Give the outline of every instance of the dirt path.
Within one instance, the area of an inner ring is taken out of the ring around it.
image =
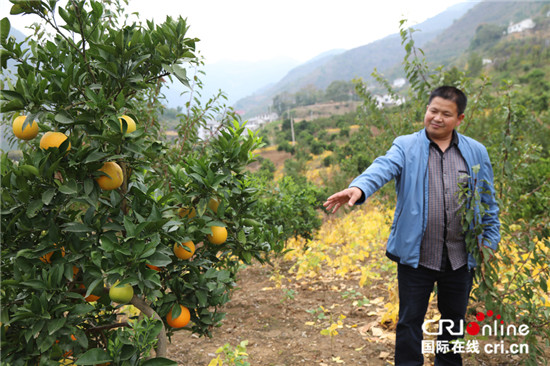
[[[225,309],[227,315],[223,326],[215,331],[212,339],[195,337],[186,332],[180,332],[175,335],[169,350],[170,357],[182,365],[197,365],[206,366],[216,355],[216,350],[227,343],[231,344],[233,350],[242,340],[248,340],[247,351],[251,365],[273,366],[294,365],[382,365],[393,364],[393,331],[388,331],[376,325],[377,312],[374,305],[368,306],[353,306],[354,301],[362,300],[364,294],[369,299],[377,299],[385,292],[384,287],[375,285],[368,289],[358,289],[357,280],[333,281],[326,283],[312,281],[300,282],[285,277],[283,287],[276,288],[275,281],[270,279],[273,274],[272,267],[253,265],[241,271],[237,289]],[[342,328],[337,328],[337,336],[321,335],[321,330],[329,327],[332,323],[337,324],[340,319]],[[373,330],[377,337],[373,337]]]
[[[216,350],[228,343],[232,351],[243,341],[248,341],[246,352],[251,366],[338,365],[364,366],[393,365],[395,337],[392,321],[381,323],[391,299],[387,284],[390,272],[381,272],[380,278],[372,282],[370,286],[363,288],[358,287],[358,278],[322,277],[298,280],[287,271],[291,263],[280,262],[276,268],[257,264],[244,268],[239,272],[238,287],[234,292],[231,301],[223,308],[227,314],[222,327],[214,330],[212,338],[199,338],[185,331],[176,333],[169,348],[169,357],[181,365],[192,366],[207,366],[211,360],[217,357]],[[464,366],[522,365],[526,362],[519,355],[499,354],[464,354]],[[437,313],[436,303],[431,301],[427,316],[432,320]],[[426,354],[425,365],[433,365],[433,355]],[[331,324],[338,333],[332,336],[328,335]]]

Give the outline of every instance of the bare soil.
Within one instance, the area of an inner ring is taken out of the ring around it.
[[[275,148],[270,149],[266,149],[262,150],[259,154],[262,158],[271,160],[278,169],[284,166],[284,162],[288,159],[292,157],[291,153],[283,151],[279,151]],[[259,160],[255,162],[251,163],[248,167],[251,171],[256,171],[260,166]]]
[[[297,280],[286,272],[292,263],[278,263],[280,272],[274,271],[274,267],[257,264],[246,267],[239,272],[238,287],[233,293],[231,301],[223,309],[227,314],[222,327],[214,329],[212,338],[200,338],[186,331],[176,332],[169,347],[169,357],[181,365],[196,366],[206,366],[217,356],[216,350],[229,343],[232,350],[242,341],[247,340],[248,361],[252,366],[335,365],[394,365],[394,347],[395,343],[394,326],[389,322],[381,325],[380,319],[385,310],[385,305],[390,301],[387,289],[387,276],[383,276],[367,288],[359,288],[357,278],[322,280],[317,279]],[[519,355],[493,355],[482,353],[464,355],[464,365],[480,365],[484,366],[501,365],[523,365],[526,361]],[[333,323],[337,323],[340,318],[342,325],[333,337],[320,333]],[[431,302],[427,317],[433,317],[436,312],[436,303]],[[282,274],[282,286],[278,287],[274,276],[276,272]],[[426,354],[425,365],[433,365],[433,355]],[[367,304],[357,304],[357,300],[369,299]]]
[[[325,283],[313,281],[298,281],[285,277],[285,288],[277,288],[274,281],[270,278],[273,274],[273,267],[255,264],[240,271],[238,287],[233,294],[232,299],[224,309],[227,314],[223,327],[214,330],[212,338],[199,338],[191,335],[187,332],[179,332],[173,337],[168,356],[182,365],[198,365],[205,366],[216,356],[216,350],[228,342],[234,349],[242,340],[248,340],[247,352],[249,356],[248,361],[252,365],[278,366],[303,365],[332,365],[336,364],[359,365],[393,365],[393,336],[391,331],[387,331],[379,326],[374,326],[376,317],[374,310],[369,317],[369,308],[353,306],[351,299],[343,300],[342,294],[348,291],[358,297],[361,291],[357,286],[357,279]],[[337,329],[338,334],[332,337],[321,334],[321,330],[330,327],[331,321],[336,323],[340,314],[345,315],[343,328]],[[386,292],[384,283],[362,290],[368,298],[376,299]],[[372,327],[379,336],[373,337]],[[325,319],[317,319],[324,312]],[[320,306],[324,307],[326,312],[321,311]]]

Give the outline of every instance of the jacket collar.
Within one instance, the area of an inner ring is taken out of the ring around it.
[[[459,143],[459,139],[458,134],[456,130],[453,130],[452,137],[452,139],[450,145],[451,146],[456,145],[457,147]],[[422,129],[425,140],[428,144],[433,143],[434,143],[429,137],[427,134],[427,132],[424,127],[423,131]]]

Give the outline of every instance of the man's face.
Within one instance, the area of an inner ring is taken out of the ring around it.
[[[424,125],[429,136],[433,141],[452,139],[452,133],[455,128],[458,127],[464,118],[464,114],[458,115],[457,112],[457,104],[453,101],[444,99],[440,97],[435,97],[427,107],[424,119]]]

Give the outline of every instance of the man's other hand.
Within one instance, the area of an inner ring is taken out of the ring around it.
[[[334,213],[343,205],[347,203],[350,206],[352,206],[362,197],[363,193],[359,188],[355,187],[351,187],[343,190],[334,194],[327,198],[326,202],[323,205],[328,212]]]

